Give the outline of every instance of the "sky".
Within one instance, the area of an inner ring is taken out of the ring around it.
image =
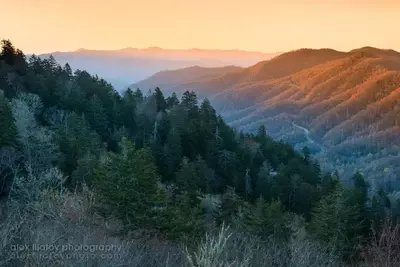
[[[400,0],[241,0],[85,0],[0,0],[1,13],[0,18],[0,39],[10,39],[15,45],[26,53],[40,53],[60,51],[71,51],[81,48],[102,50],[107,49],[119,49],[127,47],[143,48],[155,46],[168,49],[186,49],[191,48],[214,49],[236,49],[265,52],[280,52],[303,48],[330,48],[345,51],[365,46],[394,49],[400,51]]]

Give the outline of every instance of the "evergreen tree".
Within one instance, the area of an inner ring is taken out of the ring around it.
[[[262,197],[258,198],[254,207],[245,207],[240,209],[239,214],[237,220],[236,218],[238,224],[249,232],[258,236],[259,236],[265,240],[272,237],[279,241],[286,241],[291,235],[291,231],[289,227],[289,217],[284,213],[284,209],[282,205],[279,201],[275,201],[267,203]]]
[[[244,178],[245,186],[245,188],[246,198],[249,199],[251,198],[253,190],[252,189],[252,182],[251,178],[249,174],[250,169],[246,169],[246,174]]]
[[[83,184],[92,187],[95,178],[95,174],[94,173],[98,163],[98,159],[93,155],[89,153],[88,154],[78,159],[76,164],[76,168],[73,172],[70,178],[70,184],[71,188],[75,188],[80,189]]]
[[[139,88],[138,89],[137,88],[133,94],[134,97],[136,101],[137,104],[138,102],[138,104],[143,102],[144,98],[143,94]]]
[[[216,112],[214,108],[212,106],[208,98],[205,98],[201,104],[200,107],[200,115],[203,122],[210,124],[211,129],[215,128],[217,120]]]
[[[84,116],[80,116],[75,113],[69,113],[57,127],[57,139],[61,154],[59,161],[59,166],[62,171],[70,177],[70,176],[78,166],[78,160],[90,153],[94,155],[98,155],[102,152],[103,148],[100,140],[100,136],[95,132],[91,130],[89,125]],[[68,178],[67,182],[71,182]]]
[[[234,174],[236,170],[236,165],[235,167],[236,159],[236,153],[231,151],[225,150],[225,149],[221,151],[218,151],[217,166],[217,174],[221,175],[223,179],[223,184],[233,186],[234,184],[235,178]],[[239,180],[243,181],[242,179]]]
[[[255,185],[254,195],[256,198],[263,197],[263,199],[267,200],[268,201],[271,197],[272,193],[271,195],[270,189],[271,189],[270,185],[270,181],[271,167],[268,161],[264,161],[258,172],[257,179]]]
[[[189,110],[198,108],[197,107],[197,96],[195,92],[191,91],[192,92],[186,91],[182,96],[181,101],[181,105],[187,109]]]
[[[370,209],[371,214],[372,226],[376,229],[380,229],[385,222],[385,221],[388,217],[388,211],[390,210],[391,206],[390,200],[387,195],[383,189],[379,189],[373,196],[371,202],[371,211]]]
[[[0,54],[0,60],[4,60],[5,63],[9,65],[14,65],[17,53],[17,51],[13,45],[10,40],[2,40],[1,42],[2,50]]]
[[[326,173],[321,177],[320,188],[321,194],[322,196],[330,194],[336,187],[339,183],[338,176],[334,175],[333,176],[328,173]]]
[[[157,219],[161,212],[157,207],[163,203],[158,185],[159,178],[151,153],[148,149],[135,150],[133,146],[125,137],[120,143],[121,149],[121,154],[117,154],[109,153],[106,162],[98,167],[95,172],[96,180],[96,187],[101,195],[103,203],[109,206],[130,227],[145,227],[154,228],[158,227],[158,223]]]
[[[209,149],[214,149],[209,147],[209,141],[214,138],[215,131],[217,126],[217,118],[215,109],[211,105],[210,101],[206,97],[201,104],[199,111],[199,123],[197,127],[197,131],[199,134],[199,144],[198,150],[199,154],[205,157]]]
[[[258,128],[257,135],[258,136],[256,136],[260,142],[262,142],[266,139],[267,135],[265,126],[263,125],[262,125]]]
[[[235,216],[239,210],[240,207],[244,205],[244,201],[235,193],[235,188],[231,187],[228,186],[222,196],[221,201],[219,204],[214,216],[215,216],[216,221],[219,225],[223,223],[224,222],[228,223],[232,221],[234,215]]]
[[[141,112],[142,113],[137,114],[136,120],[137,124],[137,128],[135,138],[134,136],[136,146],[140,148],[141,148],[145,147],[148,142],[152,132],[153,124],[150,117],[145,113]]]
[[[304,160],[307,165],[310,164],[311,160],[310,162],[310,154],[311,154],[309,149],[306,145],[302,150],[304,156]]]
[[[193,198],[193,195],[185,191],[180,191],[176,196],[176,200],[169,204],[165,214],[165,220],[162,226],[161,232],[166,234],[169,238],[182,240],[185,242],[191,241],[201,237],[204,233],[205,229],[205,218],[204,209],[201,208],[199,198]]]
[[[182,157],[182,145],[180,136],[178,131],[174,128],[172,128],[169,132],[167,138],[164,150],[165,155],[164,157],[166,160],[167,170],[164,178],[170,180],[174,178],[174,175],[176,171],[179,167]]]
[[[195,165],[193,162],[188,162],[188,159],[184,157],[182,160],[181,166],[179,170],[176,175],[176,184],[180,190],[189,192],[194,193],[198,190],[199,182],[199,177],[196,170]]]
[[[319,201],[314,210],[311,221],[308,228],[311,234],[328,245],[333,250],[332,252],[339,254],[348,259],[356,257],[359,244],[361,244],[363,237],[363,212],[358,204],[353,202],[351,198],[351,193],[340,185],[338,185],[332,193],[324,197]]]
[[[361,205],[359,206],[364,206],[366,203],[368,199],[368,190],[369,186],[367,182],[365,180],[361,173],[357,172],[352,178],[354,184],[353,195],[354,195],[356,199],[355,200]]]
[[[67,76],[68,79],[69,77],[69,79],[73,77],[72,69],[71,68],[69,64],[67,63],[65,64],[63,69]]]
[[[97,95],[93,95],[90,99],[88,105],[88,109],[86,114],[89,122],[92,127],[92,129],[96,131],[105,141],[108,136],[109,136],[108,127],[108,123],[107,118],[104,107],[99,98]]]
[[[163,94],[160,89],[160,88],[157,87],[155,90],[154,95],[156,102],[157,108],[157,112],[163,111],[163,112],[165,111],[167,107],[167,103],[166,102]]]
[[[166,98],[167,108],[170,109],[175,106],[179,105],[180,102],[175,92],[173,92],[172,95]]]
[[[215,173],[200,156],[199,155],[194,163],[194,165],[198,178],[198,183],[199,189],[206,193],[213,193],[218,192],[221,186],[221,182],[215,174]]]
[[[363,233],[365,236],[368,235],[368,231],[370,230],[369,207],[368,209],[367,205],[369,201],[368,196],[368,191],[369,185],[365,180],[362,174],[358,172],[352,177],[354,185],[354,188],[353,188],[349,190],[351,203],[355,203],[352,205],[357,205],[362,215],[360,224],[362,227]]]

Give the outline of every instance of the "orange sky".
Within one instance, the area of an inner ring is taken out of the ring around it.
[[[303,47],[314,48],[328,47],[341,50],[348,50],[364,46],[375,46],[381,48],[391,48],[400,51],[400,0],[222,0],[39,0],[0,0],[1,14],[0,37],[9,39],[26,53],[36,53],[73,50],[83,47],[89,49],[117,49],[127,47],[142,47],[157,46],[164,48],[192,48],[237,49],[267,52],[286,51]]]

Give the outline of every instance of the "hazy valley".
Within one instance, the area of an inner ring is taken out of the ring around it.
[[[127,48],[116,50],[96,50],[80,49],[70,52],[56,52],[40,55],[41,58],[46,58],[51,54],[59,63],[63,65],[68,62],[72,66],[73,70],[79,69],[88,71],[101,77],[109,82],[120,92],[133,82],[139,81],[159,71],[183,68],[194,66],[209,67],[223,67],[229,65],[233,65],[247,67],[256,63],[262,60],[267,60],[281,53],[271,53],[271,54],[255,52],[250,52],[238,50],[216,50],[194,49],[183,50],[175,49],[164,49],[156,47],[146,48],[147,49]]]

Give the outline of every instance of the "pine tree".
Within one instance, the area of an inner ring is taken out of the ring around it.
[[[180,136],[178,131],[174,128],[172,128],[169,132],[167,138],[164,150],[164,157],[166,160],[167,171],[164,178],[168,180],[172,180],[176,171],[179,167],[182,157],[182,145]]]
[[[126,92],[124,94],[122,100],[122,114],[124,125],[129,131],[131,135],[133,135],[136,129],[136,98],[133,93],[131,89],[128,88]]]
[[[93,186],[94,177],[94,173],[97,166],[98,162],[97,158],[93,155],[89,153],[88,154],[84,156],[77,160],[77,166],[75,170],[73,172],[70,178],[70,187],[76,189],[76,188],[80,189],[82,186],[84,184],[91,187]]]
[[[246,174],[244,178],[245,186],[245,191],[246,197],[247,199],[251,199],[253,191],[252,188],[252,182],[251,178],[249,174],[250,169],[247,168],[246,170]]]
[[[195,194],[199,187],[199,177],[197,171],[193,162],[189,162],[187,158],[183,157],[180,168],[176,175],[176,184],[180,190],[189,192]]]
[[[338,176],[334,175],[330,175],[329,173],[325,173],[321,178],[320,185],[320,193],[322,196],[330,194],[336,187],[338,184],[339,183]]]
[[[216,112],[214,108],[212,106],[208,98],[205,98],[202,102],[200,106],[200,115],[202,120],[210,125],[212,129],[215,128],[217,119]]]
[[[169,238],[182,240],[185,242],[191,241],[201,237],[204,233],[205,227],[205,214],[204,210],[200,205],[200,198],[193,198],[193,194],[185,191],[180,191],[176,196],[173,202],[168,204],[168,207],[165,213],[165,219],[166,219],[162,225],[161,233],[165,233]]]
[[[230,186],[234,186],[236,175],[235,177],[236,168],[235,164],[237,155],[235,152],[229,151],[224,149],[224,150],[216,152],[218,153],[217,158],[217,174],[221,176],[223,180],[223,186],[229,185]],[[243,180],[240,176],[240,181],[244,181]]]
[[[141,112],[137,114],[136,119],[136,123],[137,129],[135,137],[134,136],[136,146],[141,148],[145,146],[148,142],[152,132],[154,124],[153,123],[151,119],[146,113],[142,112]]]
[[[370,229],[369,207],[367,207],[369,200],[368,194],[369,186],[369,185],[365,180],[362,174],[358,172],[352,177],[352,179],[355,187],[349,190],[350,198],[351,202],[358,206],[359,211],[360,210],[362,215],[361,222],[363,233],[364,235],[368,235],[368,233]]]
[[[275,201],[267,203],[262,197],[258,198],[254,207],[245,207],[240,209],[239,214],[237,219],[237,223],[248,232],[259,236],[265,240],[272,237],[278,241],[286,241],[291,235],[291,231],[288,226],[289,218],[284,212],[283,205],[279,201]]]
[[[171,108],[169,113],[168,114],[168,118],[170,127],[176,129],[179,133],[180,134],[184,132],[187,126],[187,119],[188,121],[187,111],[181,106],[173,106],[175,107]]]
[[[99,98],[97,95],[93,95],[90,99],[88,104],[87,117],[89,122],[92,127],[92,129],[96,131],[105,141],[108,136],[109,136],[108,127],[108,122],[104,107]]]
[[[261,125],[258,129],[257,134],[256,136],[259,141],[261,142],[265,141],[266,137],[267,137],[266,128],[264,125]]]
[[[360,206],[364,206],[366,203],[368,199],[368,190],[369,186],[368,184],[361,173],[357,172],[352,178],[354,185],[353,193],[356,198],[356,200]]]
[[[134,97],[137,103],[142,103],[144,99],[144,98],[143,94],[139,88],[137,88],[133,94]]]
[[[391,207],[391,203],[386,193],[383,189],[379,189],[373,196],[371,202],[371,217],[370,215],[373,225],[374,229],[380,229],[380,228],[388,217],[388,211],[389,211]]]
[[[68,78],[72,78],[72,76],[73,76],[71,67],[67,62],[64,66],[64,69],[63,69],[66,74]]]
[[[181,105],[187,109],[189,110],[198,108],[197,107],[197,96],[195,92],[191,91],[192,92],[186,91],[182,96],[180,105]]]
[[[75,113],[68,113],[60,125],[57,125],[57,138],[60,151],[62,155],[59,160],[59,167],[69,178],[78,165],[78,160],[90,153],[94,155],[98,155],[102,152],[103,148],[100,137],[97,133],[90,129],[90,127],[84,116],[80,116]],[[68,178],[67,182],[70,182]]]
[[[157,108],[157,112],[161,112],[160,111],[164,112],[166,109],[167,108],[167,104],[164,97],[163,93],[161,92],[160,88],[157,87],[155,90],[154,95],[156,102]]]
[[[218,192],[219,189],[221,185],[220,184],[221,182],[215,174],[214,170],[211,169],[207,164],[199,155],[194,163],[194,165],[198,178],[198,183],[199,189],[206,193],[213,193]]]
[[[121,154],[117,154],[109,153],[107,161],[95,170],[96,187],[101,195],[103,203],[109,206],[130,227],[141,227],[158,228],[158,221],[161,211],[156,208],[163,203],[158,185],[159,177],[151,153],[148,149],[135,150],[130,142],[125,138],[120,142],[121,150]]]
[[[175,92],[173,92],[172,95],[166,98],[167,108],[170,109],[175,106],[179,105],[180,102]]]
[[[310,233],[315,237],[327,244],[333,252],[343,256],[348,259],[356,257],[358,246],[362,241],[363,237],[363,227],[362,223],[363,215],[363,211],[357,203],[354,203],[351,198],[351,193],[340,185],[338,185],[332,193],[324,197],[319,201],[314,209],[311,221],[308,228]]]
[[[233,216],[238,212],[240,207],[244,205],[244,201],[236,194],[235,189],[235,188],[228,186],[222,196],[220,204],[219,204],[214,216],[216,221],[219,225],[223,223],[224,222],[228,223],[232,221]]]
[[[201,104],[199,111],[199,122],[197,127],[197,131],[199,134],[199,142],[198,153],[204,157],[205,157],[209,149],[213,149],[208,146],[209,140],[213,139],[215,132],[217,124],[217,118],[215,109],[211,105],[210,101],[206,97]]]
[[[1,42],[2,50],[0,54],[0,60],[4,60],[6,64],[11,65],[13,65],[14,64],[17,52],[10,40],[2,40]]]
[[[206,192],[210,192],[218,188],[218,182],[215,175],[213,170],[209,168],[204,160],[199,156],[198,156],[196,160],[190,163],[187,158],[183,158],[180,168],[176,175],[176,183],[181,189],[186,191],[195,193],[198,191]]]
[[[302,150],[304,156],[304,160],[306,164],[306,165],[310,164],[311,160],[310,162],[310,154],[311,154],[309,149],[306,145]]]
[[[264,161],[258,172],[256,181],[255,186],[254,195],[256,198],[263,197],[263,199],[268,200],[271,198],[270,185],[270,179],[271,179],[270,175],[271,171],[271,167],[268,161]]]

